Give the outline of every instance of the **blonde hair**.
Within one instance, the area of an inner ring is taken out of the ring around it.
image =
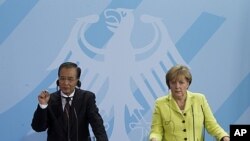
[[[175,80],[179,78],[180,76],[184,76],[185,78],[189,83],[189,85],[191,84],[192,80],[192,76],[188,67],[183,65],[178,65],[174,66],[167,72],[165,77],[166,79],[166,83],[168,87],[169,88],[170,88],[170,84],[169,84],[171,80]]]

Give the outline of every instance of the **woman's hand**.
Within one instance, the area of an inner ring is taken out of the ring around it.
[[[227,136],[226,136],[222,138],[221,141],[230,141],[230,138]]]
[[[149,141],[159,141],[155,138],[153,138]]]

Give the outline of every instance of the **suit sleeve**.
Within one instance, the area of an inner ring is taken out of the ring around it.
[[[41,132],[46,130],[47,128],[47,122],[48,124],[47,119],[48,121],[47,116],[48,107],[44,109],[42,109],[38,104],[36,111],[34,113],[31,125],[33,130],[35,130],[37,132]]]
[[[94,93],[93,95],[92,93],[87,100],[88,104],[87,105],[88,118],[94,134],[97,140],[98,141],[108,141],[108,139],[105,129],[102,117],[101,116],[99,113],[99,110],[96,104],[95,97]]]

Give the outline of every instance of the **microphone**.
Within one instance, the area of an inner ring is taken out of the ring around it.
[[[194,141],[195,141],[195,121],[194,114],[193,105],[191,105],[192,110],[193,124],[193,137]]]
[[[204,141],[205,137],[205,116],[204,111],[202,106],[201,104],[201,108],[203,115],[203,119],[204,117],[203,122],[203,141]]]
[[[67,108],[65,108],[66,113],[67,117],[67,126],[68,124],[67,128],[68,136],[67,134],[68,141],[70,141],[70,125],[69,112]]]
[[[77,141],[78,141],[78,117],[76,112],[75,107],[73,107],[74,113],[76,120],[76,129],[77,137]]]

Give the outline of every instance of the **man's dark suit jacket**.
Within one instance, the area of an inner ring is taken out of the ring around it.
[[[89,129],[89,124],[91,125],[92,129],[97,141],[109,141],[103,124],[103,120],[96,105],[95,96],[93,92],[77,89],[76,88],[71,107],[71,114],[70,137],[71,141],[88,141],[90,136]],[[31,126],[35,131],[40,132],[47,130],[47,141],[67,141],[67,129],[63,126],[65,125],[63,115],[63,111],[61,98],[60,91],[50,94],[50,99],[48,103],[48,108],[43,109],[38,105],[33,117]]]

